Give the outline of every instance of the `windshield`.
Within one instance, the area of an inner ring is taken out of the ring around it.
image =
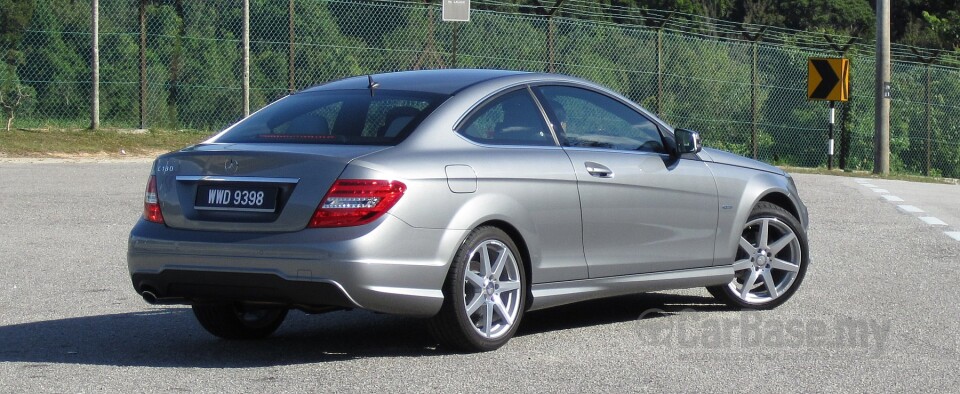
[[[446,97],[441,95],[401,91],[376,91],[372,97],[370,91],[352,91],[327,91],[307,92],[290,95],[266,107],[228,129],[213,141],[223,143],[296,143],[362,145],[397,145]]]

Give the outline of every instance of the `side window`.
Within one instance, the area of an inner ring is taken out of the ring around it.
[[[560,124],[558,131],[564,133],[567,146],[605,148],[609,149],[665,153],[661,136],[655,123],[633,109],[619,101],[602,94],[584,89],[564,86],[545,86],[539,88]]]
[[[555,145],[554,140],[547,126],[539,109],[526,89],[520,89],[498,97],[485,104],[466,121],[457,132],[471,140],[482,144],[501,145],[526,145],[549,146]]]

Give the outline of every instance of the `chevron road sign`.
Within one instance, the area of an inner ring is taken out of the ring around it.
[[[850,67],[848,59],[840,58],[808,58],[808,72],[807,95],[809,100],[847,101],[849,99],[850,87],[849,81],[850,75]]]
[[[848,59],[840,58],[808,58],[808,72],[807,95],[809,100],[829,100],[828,155],[827,167],[829,171],[833,168],[834,145],[835,101],[848,101],[850,93],[850,86],[849,81],[850,67]]]

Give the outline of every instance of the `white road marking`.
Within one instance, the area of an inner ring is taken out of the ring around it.
[[[929,225],[940,226],[945,226],[948,224],[947,223],[935,217],[919,217],[919,219],[923,221]]]
[[[898,208],[903,211],[909,213],[922,213],[925,212],[921,209],[915,206],[909,205],[898,205]]]
[[[897,196],[891,195],[887,189],[883,189],[869,183],[869,181],[862,179],[855,179],[855,182],[865,187],[871,188],[873,192],[880,194],[882,198],[889,202],[903,202],[904,200]],[[930,226],[947,226],[948,224],[938,218],[930,216],[921,216],[917,218]],[[918,207],[911,205],[902,204],[897,206],[898,209],[906,213],[924,213],[925,211]],[[960,231],[945,231],[944,233],[955,240],[960,241]]]

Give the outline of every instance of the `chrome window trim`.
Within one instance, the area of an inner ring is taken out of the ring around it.
[[[565,146],[561,148],[567,151],[580,151],[599,152],[618,153],[634,155],[644,155],[657,156],[663,158],[670,158],[669,154],[661,152],[644,151],[634,150],[627,150],[611,148],[591,147],[585,147]]]

